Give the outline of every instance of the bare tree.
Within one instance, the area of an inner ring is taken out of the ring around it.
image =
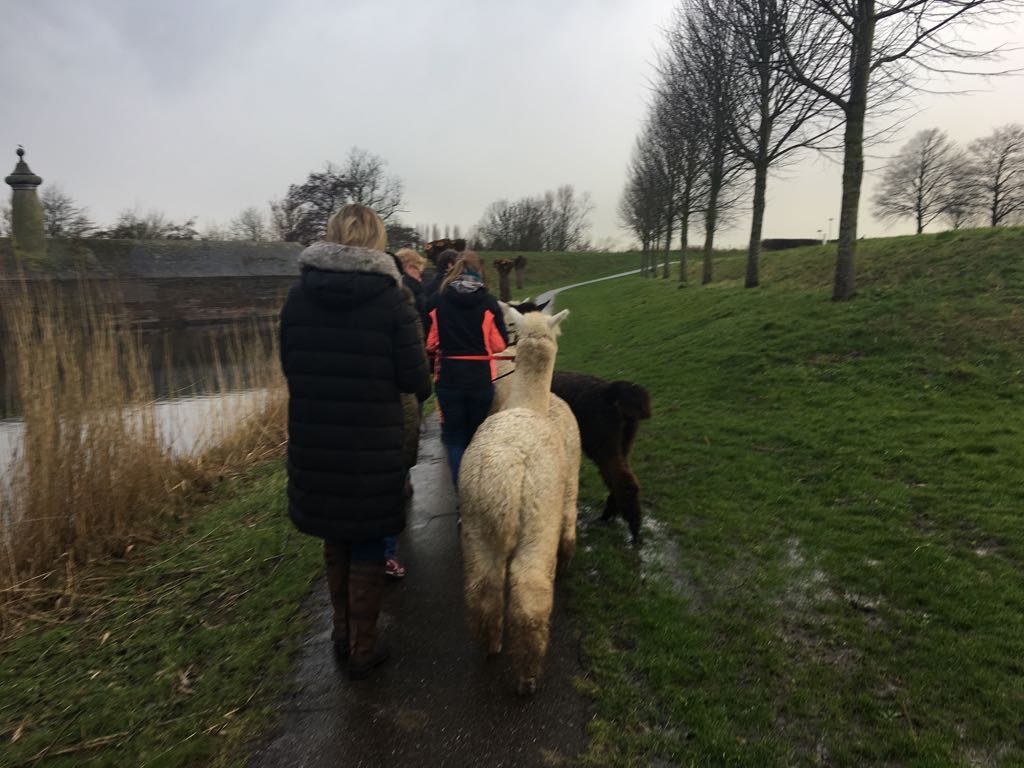
[[[278,209],[274,212],[275,224],[287,220],[291,226],[284,234],[283,239],[307,244],[324,236],[328,219],[343,205],[350,201],[350,189],[348,181],[341,168],[332,163],[326,163],[322,171],[310,173],[302,184],[290,186],[285,197],[278,205]]]
[[[716,13],[717,0],[691,0],[686,13],[679,16],[670,37],[674,60],[685,65],[678,68],[688,82],[688,108],[694,111],[702,125],[705,142],[705,169],[707,190],[703,206],[705,235],[703,249],[702,284],[712,281],[714,240],[722,214],[734,207],[739,199],[734,186],[746,167],[743,160],[734,150],[729,140],[735,121],[737,58],[733,53],[737,41],[729,29],[718,24],[719,17]]]
[[[167,239],[174,240],[192,240],[198,236],[194,217],[180,222],[173,221],[160,211],[152,210],[145,214],[133,209],[126,209],[119,214],[116,222],[112,228],[95,233],[97,237],[116,239],[149,240]]]
[[[287,196],[281,199],[269,201],[269,233],[271,238],[278,241],[289,241],[295,239],[291,235],[297,231],[302,217],[302,205],[296,198]]]
[[[695,92],[696,83],[686,76],[686,61],[676,61],[673,71],[676,75],[665,85],[664,92],[672,122],[671,134],[679,168],[678,182],[674,194],[674,206],[679,219],[679,284],[686,284],[688,279],[687,257],[691,220],[694,216],[705,213],[704,202],[708,194],[709,179],[707,159],[708,153],[708,126],[700,111],[695,105],[699,97]]]
[[[237,217],[230,222],[230,232],[237,239],[255,242],[266,240],[268,236],[268,227],[263,213],[256,207],[251,206],[242,210]]]
[[[589,228],[589,217],[594,208],[589,193],[585,192],[578,197],[573,186],[567,184],[545,193],[544,200],[546,216],[545,249],[558,252],[585,250],[589,242],[586,235]]]
[[[344,167],[327,162],[322,171],[310,173],[302,184],[290,186],[283,200],[271,203],[272,228],[285,240],[307,243],[324,236],[328,219],[346,203],[360,203],[371,208],[387,223],[402,207],[402,184],[397,178],[384,175],[384,159],[356,147],[350,153]]]
[[[950,171],[951,181],[946,197],[946,202],[942,213],[943,217],[953,229],[958,229],[976,221],[981,210],[975,186],[976,182],[973,166],[967,153],[960,153],[954,158]]]
[[[914,219],[917,234],[921,234],[926,226],[949,211],[960,202],[957,185],[962,179],[960,172],[962,166],[961,151],[942,130],[934,128],[917,132],[884,169],[881,183],[873,198],[873,213],[881,220]]]
[[[13,212],[10,204],[5,204],[0,207],[0,236],[11,237],[13,232]]]
[[[564,185],[558,189],[537,197],[525,197],[515,201],[499,200],[488,206],[474,233],[474,238],[482,241],[487,249],[502,251],[525,251],[568,250],[584,248],[586,244],[585,235],[589,225],[588,217],[592,207],[587,194],[577,197],[571,185]]]
[[[416,248],[423,243],[416,228],[404,225],[401,221],[396,218],[392,218],[385,226],[389,247],[394,251],[406,247]]]
[[[43,210],[44,228],[47,237],[57,238],[80,237],[95,229],[95,225],[89,218],[87,209],[77,206],[73,198],[56,185],[46,185],[40,196],[40,202]]]
[[[618,214],[623,227],[638,238],[641,248],[641,273],[645,274],[649,265],[653,266],[651,259],[660,234],[663,230],[663,218],[666,205],[661,198],[666,192],[659,182],[660,176],[655,164],[654,149],[651,145],[649,135],[646,133],[637,139],[628,168],[626,185],[619,203]]]
[[[1020,0],[845,0],[836,3],[823,0],[800,0],[804,12],[799,25],[777,25],[783,47],[785,72],[797,82],[833,103],[843,113],[844,121],[842,196],[833,300],[849,300],[855,293],[855,257],[858,215],[864,167],[865,124],[869,110],[888,102],[914,86],[914,75],[938,71],[942,59],[979,60],[994,52],[965,47],[953,32],[966,25],[992,19],[995,14],[1020,8]]]
[[[975,140],[969,147],[971,173],[975,190],[982,200],[990,225],[995,226],[1012,221],[1024,210],[1024,126],[1017,124],[1009,124],[996,129],[988,136]]]
[[[211,220],[206,223],[199,232],[199,239],[206,241],[222,241],[231,239],[231,232],[225,227],[219,223]]]
[[[360,203],[372,209],[386,223],[397,213],[403,211],[403,184],[397,177],[385,175],[386,162],[379,156],[359,148],[353,148],[350,152],[345,165],[340,170],[348,185],[348,202]]]
[[[662,275],[665,280],[669,275],[670,253],[679,211],[678,206],[684,156],[683,149],[688,138],[682,123],[678,121],[670,97],[663,94],[657,94],[651,111],[651,115],[645,134],[641,139],[646,145],[650,170],[653,171],[652,182],[653,201],[660,203],[661,209],[659,217],[663,246]],[[670,75],[665,75],[667,84],[665,90],[670,90],[677,81]],[[652,277],[656,275],[657,268],[652,259],[651,268]],[[681,239],[686,242],[686,231]]]
[[[733,43],[726,50],[730,54],[732,112],[733,118],[728,124],[731,149],[753,172],[752,218],[748,243],[745,288],[759,286],[759,261],[769,170],[783,163],[800,150],[818,146],[839,127],[838,116],[830,103],[816,92],[805,88],[783,73],[784,56],[777,28],[797,25],[802,8],[796,0],[727,0],[704,6],[709,28],[720,31],[719,35]]]

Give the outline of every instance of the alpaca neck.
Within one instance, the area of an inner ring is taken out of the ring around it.
[[[548,406],[555,359],[553,351],[542,347],[538,348],[521,343],[517,352],[516,368],[512,377],[512,384],[506,408],[528,408],[544,415],[548,413]]]

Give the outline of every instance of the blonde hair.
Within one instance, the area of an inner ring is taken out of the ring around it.
[[[442,292],[456,279],[461,276],[467,271],[472,271],[479,275],[483,281],[484,273],[483,263],[479,255],[474,251],[466,251],[460,254],[443,280],[440,289]]]
[[[403,248],[397,251],[396,255],[402,263],[403,268],[413,267],[421,271],[425,267],[426,259],[415,250],[411,248]]]
[[[387,248],[387,235],[383,221],[369,208],[360,204],[352,203],[344,206],[329,219],[326,231],[326,240],[335,243],[362,247],[382,251]]]

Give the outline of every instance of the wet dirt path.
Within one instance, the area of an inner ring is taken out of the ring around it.
[[[350,682],[331,654],[329,605],[323,580],[315,585],[306,603],[313,622],[312,634],[304,640],[294,664],[293,694],[280,702],[278,721],[266,742],[251,755],[248,768],[343,766],[347,768],[473,766],[489,768],[522,768],[564,765],[584,748],[588,705],[572,684],[572,678],[581,673],[575,640],[564,612],[565,592],[557,589],[547,664],[540,691],[530,699],[513,694],[503,659],[487,661],[468,635],[462,595],[462,566],[454,499],[436,419],[430,418],[421,437],[419,464],[412,471],[415,493],[408,525],[400,540],[399,553],[408,570],[407,578],[389,587],[381,621],[392,652],[392,660],[367,681]]]

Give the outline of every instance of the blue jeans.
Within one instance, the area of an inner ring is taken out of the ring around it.
[[[338,544],[345,545],[349,547],[351,562],[376,563],[384,562],[384,538],[364,540],[345,542],[338,542]]]
[[[384,541],[384,558],[385,560],[394,558],[397,550],[397,542],[398,538],[397,535],[392,535],[384,538],[383,543]]]
[[[494,385],[484,388],[467,390],[439,388],[436,393],[443,418],[442,431],[442,440],[446,446],[453,482],[457,489],[459,473],[462,457],[476,430],[488,415],[494,398]]]

